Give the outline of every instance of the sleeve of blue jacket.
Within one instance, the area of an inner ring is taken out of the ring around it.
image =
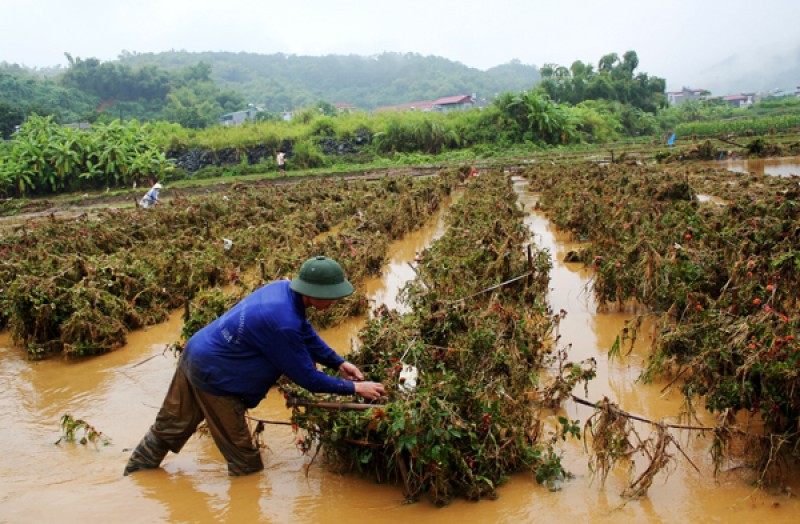
[[[351,381],[333,377],[317,369],[314,363],[315,360],[329,367],[336,369],[344,360],[320,340],[317,334],[311,330],[313,334],[310,338],[315,338],[320,344],[313,349],[308,344],[309,335],[293,329],[280,329],[275,334],[280,340],[278,345],[284,349],[280,351],[268,351],[264,353],[272,364],[291,380],[302,387],[312,392],[326,392],[340,394],[353,394],[354,386]]]

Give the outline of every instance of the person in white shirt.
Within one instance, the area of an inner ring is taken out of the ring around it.
[[[159,201],[159,197],[158,195],[159,191],[163,186],[159,183],[155,183],[152,187],[144,196],[141,200],[140,203],[141,206],[146,209],[157,205]]]

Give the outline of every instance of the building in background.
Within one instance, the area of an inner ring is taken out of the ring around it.
[[[433,104],[433,110],[442,112],[459,111],[463,111],[471,109],[475,106],[476,97],[473,95],[458,95],[454,96],[451,96],[438,99]]]
[[[676,106],[691,100],[699,101],[703,99],[711,93],[704,89],[690,89],[685,87],[680,91],[667,92],[666,94],[669,104]]]
[[[221,116],[219,120],[220,125],[231,127],[240,125],[248,121],[253,121],[258,113],[263,110],[255,105],[251,105],[245,110],[229,113]]]
[[[721,99],[733,107],[738,108],[745,108],[750,106],[755,103],[755,93],[744,93],[736,95],[729,95],[721,97]]]

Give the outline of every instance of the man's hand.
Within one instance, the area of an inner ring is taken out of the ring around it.
[[[375,382],[363,382],[364,378],[363,374],[356,366],[349,362],[345,361],[340,365],[339,370],[343,378],[354,381],[355,393],[368,400],[376,400],[385,395],[385,390],[383,384]]]
[[[364,379],[363,373],[354,365],[352,363],[345,361],[339,366],[339,370],[343,378],[354,381],[363,381]]]
[[[383,384],[375,382],[354,382],[355,389],[355,393],[368,400],[377,400],[385,394],[385,390]]]

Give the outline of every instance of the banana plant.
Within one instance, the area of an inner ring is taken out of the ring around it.
[[[52,144],[51,149],[51,164],[55,171],[47,176],[51,190],[56,192],[66,187],[66,183],[77,175],[83,162],[83,147],[78,137],[76,137],[73,130],[69,129],[62,142]]]

